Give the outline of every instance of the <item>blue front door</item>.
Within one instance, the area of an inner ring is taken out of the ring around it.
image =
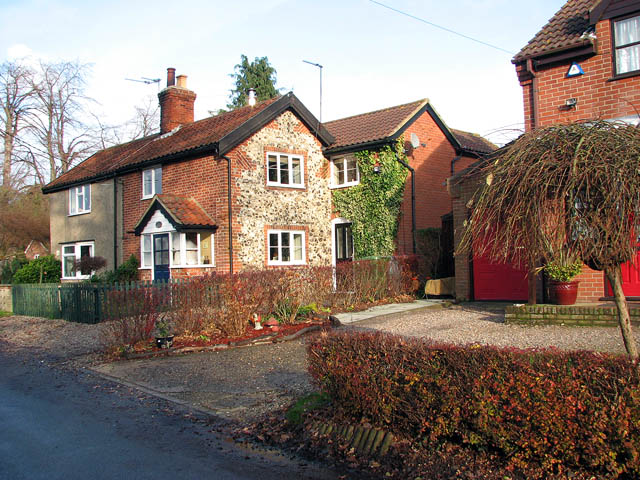
[[[154,242],[154,281],[163,280],[167,280],[170,278],[169,261],[169,234],[157,234],[153,236]]]

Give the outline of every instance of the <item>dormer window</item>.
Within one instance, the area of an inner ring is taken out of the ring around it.
[[[359,184],[359,180],[360,174],[356,158],[350,154],[346,156],[333,158],[331,162],[332,176],[331,187],[339,187],[350,186]]]
[[[620,20],[614,22],[614,38],[615,60],[615,74],[620,75],[632,72],[640,71],[640,15]]]
[[[75,215],[87,213],[91,212],[91,191],[90,184],[74,187],[69,190],[69,215]]]
[[[149,169],[142,171],[142,198],[147,199],[152,197],[157,194],[162,194],[162,167],[156,167],[158,168]]]

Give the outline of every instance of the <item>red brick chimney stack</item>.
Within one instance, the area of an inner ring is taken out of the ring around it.
[[[164,134],[183,124],[192,123],[194,120],[194,106],[196,95],[193,91],[187,89],[187,75],[182,75],[178,76],[178,85],[176,86],[175,68],[167,68],[167,87],[158,94],[161,113],[161,133]]]

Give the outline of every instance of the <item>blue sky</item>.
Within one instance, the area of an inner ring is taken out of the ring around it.
[[[167,67],[176,67],[177,73],[188,75],[188,86],[197,93],[196,119],[226,105],[232,81],[229,75],[243,53],[250,58],[266,56],[278,72],[278,86],[293,91],[314,114],[319,115],[319,69],[301,62],[306,59],[323,65],[323,120],[330,120],[428,97],[449,127],[480,133],[499,143],[506,139],[500,130],[522,127],[523,120],[521,91],[510,59],[514,56],[467,40],[389,10],[367,0],[249,0],[235,2],[214,0],[164,1],[12,1],[0,0],[0,51],[3,60],[27,54],[51,61],[76,60],[93,65],[87,92],[98,102],[93,109],[108,123],[119,123],[133,116],[135,104],[141,104],[145,96],[157,93],[157,86],[126,81],[125,78],[160,77],[164,88]],[[380,0],[389,6],[516,53],[565,2],[561,0],[539,0],[535,2],[500,0]]]

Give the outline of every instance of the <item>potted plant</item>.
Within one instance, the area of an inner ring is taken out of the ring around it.
[[[155,341],[158,348],[166,349],[171,347],[173,343],[174,335],[170,333],[170,324],[166,318],[162,318],[156,323],[155,334]]]
[[[550,300],[554,303],[560,305],[573,305],[576,301],[578,291],[579,281],[573,280],[574,277],[581,273],[583,263],[570,254],[565,253],[558,256],[555,260],[551,261],[545,265],[544,270],[549,280],[548,288]]]

